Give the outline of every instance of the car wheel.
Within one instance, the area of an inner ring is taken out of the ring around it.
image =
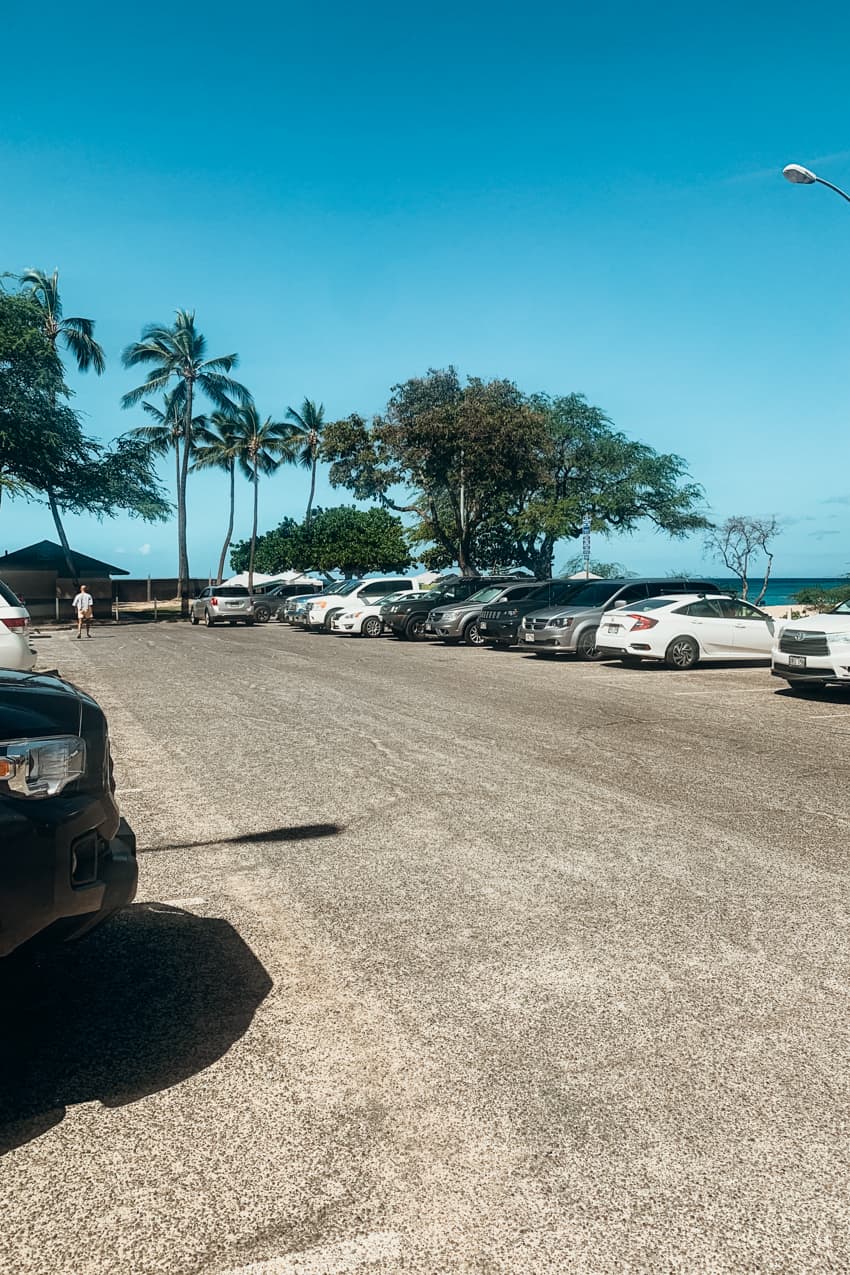
[[[597,645],[597,639],[598,629],[594,627],[583,632],[578,640],[576,648],[576,653],[579,658],[583,660],[599,660],[603,658],[603,651]]]
[[[364,637],[371,638],[375,638],[380,636],[382,629],[382,621],[377,617],[372,616],[365,619],[362,624],[361,628],[361,632]]]
[[[466,644],[471,646],[480,647],[485,644],[485,639],[480,630],[479,624],[477,620],[473,620],[467,626],[463,634],[463,638]]]
[[[668,667],[681,670],[686,670],[695,666],[699,658],[699,647],[696,641],[688,636],[679,636],[669,644],[665,653],[665,662]]]
[[[200,623],[197,616],[194,611],[190,613],[190,621],[192,625],[196,626]]]
[[[637,667],[641,665],[642,661],[642,657],[631,654],[621,654],[620,661],[624,666],[631,667]]]
[[[339,611],[335,611],[327,615],[326,615],[321,626],[324,632],[331,632],[333,621],[340,612]]]
[[[213,627],[215,623],[208,610],[205,610],[204,615],[204,623],[206,627]]]
[[[425,635],[425,617],[413,615],[407,621],[404,630],[404,636],[409,640],[415,641],[424,639]]]
[[[259,623],[267,623],[271,617],[271,609],[266,605],[261,605],[254,608],[254,620]]]

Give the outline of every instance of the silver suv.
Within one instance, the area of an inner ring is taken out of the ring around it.
[[[233,625],[241,621],[247,626],[254,625],[254,605],[252,597],[247,588],[233,585],[215,585],[205,588],[190,605],[190,619],[192,624],[197,625],[201,620],[208,628],[220,622],[228,622]]]
[[[464,600],[447,603],[429,612],[426,624],[426,632],[435,633],[446,645],[462,641],[471,646],[484,646],[485,639],[479,628],[481,613],[486,605],[504,601],[518,601],[526,598],[540,583],[529,578],[527,582],[509,585],[499,584],[485,586]]]
[[[569,606],[551,607],[532,612],[524,617],[518,636],[520,645],[533,650],[535,655],[574,654],[585,660],[601,659],[604,653],[597,645],[598,624],[605,611],[633,604],[652,596],[684,594],[718,594],[723,592],[716,583],[702,580],[652,578],[588,580],[571,598]]]

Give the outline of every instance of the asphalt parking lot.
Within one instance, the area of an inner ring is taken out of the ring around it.
[[[7,1032],[0,1116],[4,1213],[0,1269],[10,1275],[224,1272],[327,1275],[340,1271],[455,1273],[837,1271],[850,1270],[848,893],[850,699],[829,693],[798,700],[763,667],[701,667],[687,673],[538,660],[523,653],[337,638],[270,625],[249,630],[165,624],[97,628],[89,642],[58,632],[39,640],[40,660],[93,692],[109,714],[121,803],[142,849],[138,902],[83,945],[4,975]]]

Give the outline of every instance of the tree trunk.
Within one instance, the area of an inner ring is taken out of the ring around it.
[[[235,465],[233,461],[230,461],[228,466],[230,475],[230,507],[229,522],[225,539],[220,558],[217,579],[219,585],[222,581],[226,556],[231,540],[234,522],[235,500]]]
[[[773,557],[774,555],[765,550],[767,561],[762,588],[755,602],[755,606],[760,606],[766,593],[771,573]]]
[[[47,492],[49,504],[59,538],[68,571],[68,577],[73,580],[77,591],[79,591],[79,583],[68,540],[61,519],[59,510],[52,487],[48,487]]]
[[[309,496],[305,519],[305,523],[309,524],[314,497],[316,481],[317,458],[316,449],[312,448],[311,478],[311,483]]]
[[[180,596],[182,617],[188,617],[189,603],[188,591],[189,583],[189,570],[187,546],[187,519],[186,500],[188,469],[191,446],[192,414],[193,408],[193,382],[191,378],[186,378],[187,395],[183,433],[183,453],[181,462],[178,492],[178,591]]]
[[[258,471],[257,458],[255,454],[254,461],[254,471],[253,482],[254,486],[253,519],[249,564],[249,574],[248,585],[249,593],[253,592],[253,580],[258,521]]]

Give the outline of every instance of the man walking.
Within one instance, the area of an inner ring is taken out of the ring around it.
[[[93,614],[93,600],[85,585],[81,583],[80,591],[74,598],[72,604],[76,612],[77,620],[77,639],[81,640],[83,623],[85,623],[87,637],[91,636],[90,627]]]

